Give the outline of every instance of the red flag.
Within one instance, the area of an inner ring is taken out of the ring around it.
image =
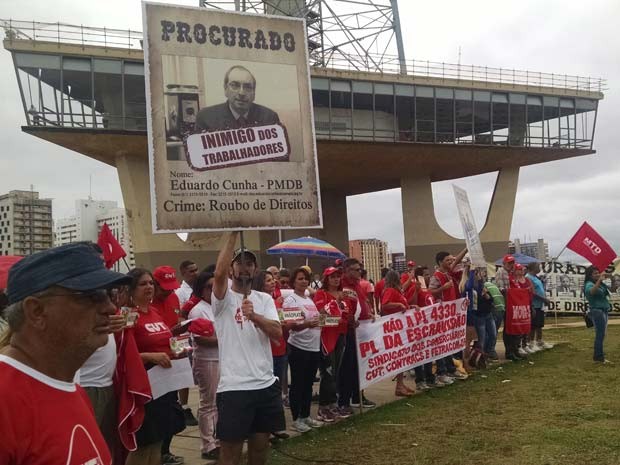
[[[605,270],[608,265],[616,258],[616,253],[606,241],[585,221],[583,224],[568,243],[566,247],[571,250],[590,261],[593,265],[601,271]]]
[[[101,229],[97,242],[103,251],[103,255],[106,267],[110,269],[117,261],[126,256],[126,253],[120,244],[115,238],[107,224],[108,223],[104,223]]]

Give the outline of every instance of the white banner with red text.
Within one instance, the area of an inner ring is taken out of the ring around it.
[[[466,343],[466,324],[467,300],[462,298],[457,300],[436,304],[423,308],[390,315],[379,318],[374,321],[361,322],[356,332],[360,390],[387,378],[392,378],[397,374],[464,350]]]

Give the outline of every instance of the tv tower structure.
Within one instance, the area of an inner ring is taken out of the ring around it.
[[[238,0],[220,1],[198,0],[202,7],[275,15],[298,17],[306,19],[310,65],[316,67],[345,68],[362,71],[381,72],[388,64],[392,69],[396,63],[402,75],[407,73],[397,0]]]

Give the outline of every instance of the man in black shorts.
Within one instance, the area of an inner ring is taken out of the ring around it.
[[[252,279],[257,269],[256,256],[248,250],[240,249],[233,252],[238,233],[231,233],[225,246],[218,256],[213,287],[212,302],[219,348],[220,378],[217,393],[218,421],[216,430],[220,445],[219,465],[236,465],[240,463],[243,441],[248,438],[248,465],[262,465],[266,463],[270,432],[285,430],[285,421],[281,395],[281,387],[278,379],[274,376],[270,340],[278,341],[282,335],[281,326],[273,299],[267,294],[251,290]],[[232,270],[232,287],[228,287],[228,272]]]

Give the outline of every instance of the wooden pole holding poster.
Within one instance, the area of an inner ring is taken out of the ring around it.
[[[244,233],[242,229],[240,232],[240,237],[241,259],[241,263],[244,263],[245,259],[245,252]],[[246,299],[248,295],[247,290],[247,279],[244,275],[244,277],[242,277],[243,293],[243,297],[244,301]]]
[[[556,268],[553,265],[558,259],[566,249],[565,245],[563,248],[557,256],[551,259],[552,269],[552,270]],[[557,307],[554,312],[554,318],[556,329],[558,326],[558,316],[559,310]]]

